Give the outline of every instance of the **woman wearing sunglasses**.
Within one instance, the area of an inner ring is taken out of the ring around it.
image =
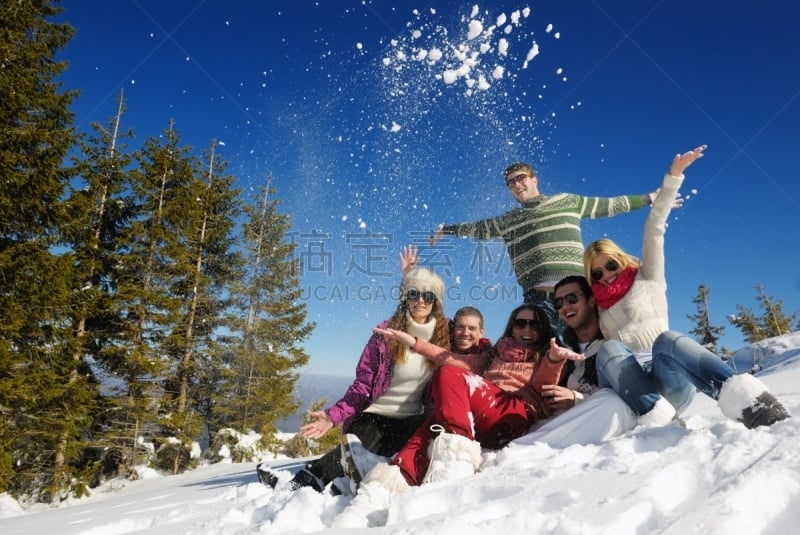
[[[321,437],[337,425],[341,425],[343,433],[354,435],[368,451],[381,456],[390,456],[397,452],[426,418],[425,407],[430,406],[429,382],[437,365],[398,341],[387,341],[379,334],[373,332],[356,366],[356,377],[341,399],[323,411],[316,411],[309,414],[311,421],[301,427],[300,431],[305,438],[314,439]],[[433,347],[450,348],[449,323],[443,312],[444,284],[441,278],[432,271],[424,268],[415,268],[404,274],[400,287],[400,300],[392,317],[380,324],[380,328],[392,329],[430,343]],[[310,462],[290,480],[289,488],[293,490],[308,485],[321,493],[333,479],[344,476],[341,448],[335,448],[316,460]],[[259,478],[266,484],[274,488],[279,480],[278,475],[259,467]]]
[[[388,327],[374,329],[392,343],[401,343],[429,359],[439,367],[432,381],[434,413],[417,431],[389,464],[379,464],[367,474],[350,506],[334,522],[333,527],[366,527],[369,518],[377,518],[375,512],[387,508],[391,497],[405,490],[411,485],[464,478],[475,473],[482,461],[481,448],[498,449],[524,434],[534,422],[550,416],[551,411],[542,396],[542,385],[557,383],[566,358],[579,359],[584,358],[566,348],[557,347],[547,313],[531,304],[524,304],[512,311],[502,336],[493,348],[482,354],[459,354],[436,346],[406,332]]]
[[[584,253],[584,266],[598,305],[601,331],[607,340],[597,356],[597,365],[601,380],[615,389],[639,417],[639,423],[646,425],[664,425],[689,406],[696,389],[717,400],[723,414],[751,428],[761,425],[770,425],[789,416],[785,409],[767,390],[763,382],[748,374],[737,375],[719,358],[690,337],[669,330],[664,257],[664,237],[667,219],[673,201],[684,178],[684,170],[702,155],[707,146],[703,145],[691,151],[675,156],[645,224],[641,263],[610,240],[602,239],[589,244]]]

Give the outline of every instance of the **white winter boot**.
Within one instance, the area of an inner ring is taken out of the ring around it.
[[[672,421],[676,414],[675,408],[664,398],[661,396],[652,409],[638,418],[638,424],[647,427],[654,427],[663,426]]]
[[[398,466],[385,463],[381,463],[371,470],[362,481],[359,487],[358,492],[349,505],[334,520],[331,527],[336,528],[357,528],[381,526],[385,525],[392,498],[410,488]]]
[[[481,448],[480,444],[466,437],[457,434],[445,433],[442,426],[435,424],[430,429],[440,434],[429,445],[429,453],[430,463],[423,484],[444,481],[459,480],[474,475],[482,463]]]
[[[749,429],[760,426],[767,426],[790,417],[789,413],[783,406],[768,390],[764,383],[752,375],[746,373],[732,376],[724,382],[721,388],[718,400],[719,407],[725,416],[742,423]]]

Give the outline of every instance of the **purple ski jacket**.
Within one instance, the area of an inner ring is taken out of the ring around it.
[[[354,381],[348,388],[343,397],[325,411],[335,425],[341,424],[342,432],[346,433],[354,417],[370,406],[377,398],[384,394],[390,385],[393,367],[393,358],[389,347],[381,335],[373,334],[367,343],[356,366],[356,375]],[[430,395],[430,384],[427,385],[423,400],[426,410],[433,405]],[[384,328],[389,324],[387,319],[378,326]]]

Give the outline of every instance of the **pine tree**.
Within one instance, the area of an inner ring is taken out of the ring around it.
[[[233,354],[227,398],[218,397],[216,413],[220,420],[244,431],[253,429],[268,437],[275,433],[278,420],[294,413],[298,406],[293,394],[297,376],[296,370],[307,362],[308,357],[300,345],[314,329],[314,324],[306,322],[306,306],[300,301],[299,264],[292,256],[296,245],[286,240],[286,234],[290,229],[289,217],[278,212],[279,202],[274,198],[275,192],[267,181],[267,187],[259,189],[260,196],[244,207],[246,219],[242,226],[242,245],[246,252],[247,276],[242,283],[235,286],[233,291],[240,311],[236,331],[240,337],[241,344]]]
[[[126,353],[131,344],[131,333],[126,330],[124,281],[130,252],[129,236],[131,223],[137,215],[135,201],[132,197],[132,181],[136,174],[131,168],[133,157],[124,150],[123,140],[133,137],[131,132],[121,132],[122,117],[125,111],[123,91],[119,93],[116,114],[106,127],[97,122],[92,124],[94,135],[81,140],[81,154],[74,159],[76,179],[68,204],[72,217],[65,230],[75,256],[75,303],[73,309],[77,349],[80,360],[90,359],[92,371],[104,378],[104,395],[98,402],[92,424],[84,433],[92,448],[103,447],[113,451],[123,468],[133,462],[133,439],[125,434],[118,425],[126,420],[127,412],[120,409],[120,400],[124,399],[127,375]],[[92,477],[91,470],[86,470],[84,475]]]
[[[763,312],[762,321],[767,338],[788,334],[791,330],[791,324],[798,318],[798,311],[788,316],[782,310],[783,300],[775,300],[767,294],[763,285],[759,284],[757,287],[758,294],[757,299]]]
[[[65,70],[66,62],[54,60],[57,52],[66,45],[74,32],[71,26],[47,21],[62,11],[56,2],[37,0],[22,0],[6,3],[0,11],[0,56],[3,74],[0,78],[0,124],[4,132],[0,139],[0,166],[3,170],[3,179],[0,183],[0,252],[4,252],[18,244],[35,242],[56,237],[64,216],[61,199],[69,177],[61,165],[74,142],[74,135],[70,125],[73,114],[67,109],[78,92],[73,91],[59,92],[60,85],[55,79]]]
[[[113,400],[115,408],[106,441],[121,452],[122,464],[130,466],[137,462],[136,455],[140,439],[152,442],[160,434],[158,418],[164,392],[164,376],[168,362],[161,357],[168,351],[164,341],[180,321],[183,297],[172,293],[173,266],[181,255],[175,223],[183,218],[178,199],[186,197],[186,188],[194,181],[197,162],[191,155],[191,148],[181,146],[179,133],[171,121],[163,134],[146,139],[142,147],[135,155],[136,169],[131,175],[130,188],[136,204],[136,217],[131,220],[123,239],[125,254],[121,256],[117,276],[115,302],[120,311],[120,340],[106,351],[104,361],[109,371],[119,377],[122,390]]]
[[[698,288],[698,294],[691,300],[697,306],[697,313],[692,315],[688,315],[687,318],[695,323],[695,326],[691,332],[696,337],[697,341],[713,353],[717,353],[717,344],[720,336],[724,331],[724,327],[711,325],[710,310],[708,297],[711,290],[701,283]]]
[[[93,389],[76,365],[70,306],[72,298],[72,255],[54,253],[66,216],[63,199],[70,177],[62,163],[75,141],[69,107],[77,92],[62,91],[57,78],[64,70],[67,63],[55,60],[58,51],[66,45],[73,33],[71,26],[48,21],[62,11],[57,2],[42,0],[6,2],[0,12],[0,129],[0,170],[0,271],[3,277],[3,291],[0,295],[0,489],[44,499],[55,499],[63,489],[69,475],[64,460],[78,456],[75,448],[82,431],[83,405],[91,403]],[[63,455],[60,465],[56,455]]]
[[[232,189],[233,177],[223,175],[225,164],[215,156],[216,143],[212,143],[211,148],[204,156],[204,167],[177,201],[182,211],[182,221],[175,222],[181,256],[176,258],[170,290],[172,294],[183,298],[180,323],[173,329],[167,340],[167,350],[173,367],[171,379],[168,383],[169,394],[172,396],[168,416],[161,420],[166,431],[176,437],[187,447],[191,441],[199,438],[222,372],[222,360],[225,353],[217,338],[226,327],[228,302],[227,289],[233,281],[241,277],[241,260],[235,251],[232,232],[239,209],[238,190]],[[183,468],[188,459],[176,454],[173,470],[177,471]]]
[[[775,300],[767,294],[763,285],[759,284],[756,288],[758,292],[756,298],[763,313],[759,317],[750,309],[737,304],[738,313],[729,317],[730,323],[740,329],[748,343],[752,343],[769,338],[786,334],[790,331],[791,324],[798,317],[798,311],[788,316],[782,311],[782,300]]]

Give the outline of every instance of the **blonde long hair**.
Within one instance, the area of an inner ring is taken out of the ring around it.
[[[450,337],[448,321],[444,314],[441,302],[438,299],[433,305],[431,314],[429,319],[435,319],[436,323],[430,343],[450,350]],[[388,327],[392,329],[408,332],[411,318],[406,302],[402,301],[398,306],[395,313],[389,321]],[[392,339],[388,344],[391,352],[393,361],[398,364],[406,363],[408,347],[403,343]],[[433,361],[426,359],[426,364],[432,368],[437,367]]]
[[[625,252],[614,241],[607,239],[600,239],[590,243],[585,249],[583,258],[586,280],[591,282],[591,263],[593,258],[598,255],[606,255],[616,260],[620,265],[622,270],[631,267],[637,270],[641,264],[638,258]]]
[[[436,295],[436,299],[432,305],[431,313],[428,319],[435,319],[434,331],[430,342],[437,346],[450,349],[449,321],[444,314],[443,302],[444,296],[444,281],[434,272],[426,268],[417,268],[404,275],[400,288],[400,302],[387,327],[408,333],[411,317],[406,299],[406,291],[413,288],[422,291],[431,291]],[[406,362],[408,347],[398,340],[391,340],[389,345],[393,361],[400,364]],[[436,367],[433,361],[426,359],[426,363],[431,369]]]

